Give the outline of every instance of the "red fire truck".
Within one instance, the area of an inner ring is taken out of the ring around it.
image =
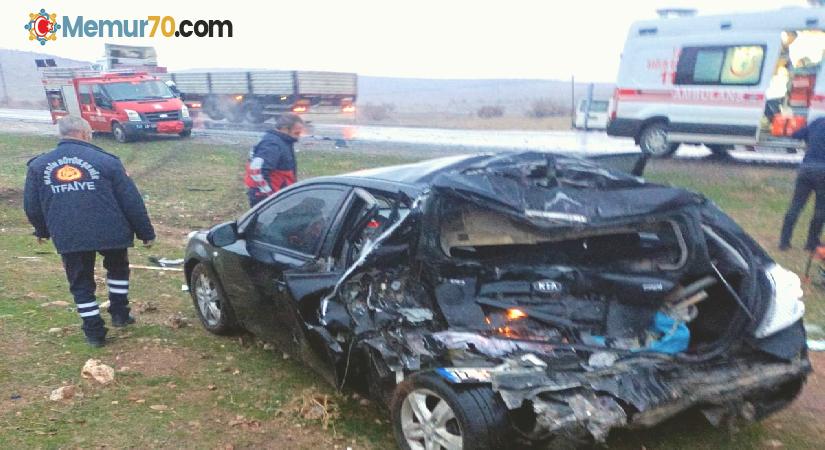
[[[95,132],[112,133],[117,142],[127,142],[141,136],[152,134],[177,134],[183,137],[191,136],[192,124],[188,109],[163,81],[146,72],[126,72],[104,73],[96,71],[59,68],[50,68],[43,71],[43,82],[53,122],[66,115],[77,115],[87,120]]]

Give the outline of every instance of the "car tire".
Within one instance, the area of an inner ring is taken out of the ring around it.
[[[237,324],[233,311],[220,286],[214,273],[209,266],[201,262],[194,267],[190,275],[189,290],[199,319],[206,330],[214,334],[222,335],[229,334],[237,329]]]
[[[179,133],[179,136],[183,138],[191,137],[192,131],[191,129],[187,129]]]
[[[502,400],[487,386],[470,385],[472,386],[452,385],[435,374],[430,372],[412,375],[396,387],[391,404],[391,414],[396,441],[400,449],[429,448],[426,444],[436,439],[445,448],[457,448],[487,450],[501,448],[508,439],[509,426],[507,418],[507,409]]]
[[[120,124],[115,121],[112,125],[112,134],[115,140],[120,143],[125,143],[130,142],[131,138],[126,132],[125,128]]]
[[[661,122],[654,122],[644,127],[639,135],[639,143],[641,150],[655,158],[666,158],[672,156],[679,147],[679,143],[669,143],[667,140],[667,127],[665,123]]]

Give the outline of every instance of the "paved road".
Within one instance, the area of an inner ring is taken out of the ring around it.
[[[318,138],[369,143],[373,144],[390,143],[403,144],[407,147],[412,146],[440,147],[449,148],[450,152],[505,149],[520,149],[598,154],[639,151],[631,139],[611,137],[602,132],[564,131],[511,131],[489,130],[456,130],[448,129],[320,124],[315,123],[313,135]],[[731,152],[733,158],[742,163],[773,164],[787,165],[798,164],[802,155],[767,150],[756,152],[749,152],[742,149]],[[25,129],[36,124],[51,124],[51,119],[47,110],[0,109],[0,130],[7,128],[6,124],[19,123]],[[243,136],[256,137],[267,125],[254,126],[229,124],[225,122],[203,121],[194,132],[203,135]],[[683,145],[676,155],[681,158],[704,158],[711,154],[704,146]]]

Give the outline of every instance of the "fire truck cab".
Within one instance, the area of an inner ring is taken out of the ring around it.
[[[55,68],[43,71],[43,82],[53,122],[66,115],[72,114],[80,116],[89,122],[93,131],[111,133],[118,142],[127,142],[141,136],[153,134],[177,134],[183,137],[191,136],[192,124],[188,109],[163,81],[145,72],[102,73],[97,71]]]
[[[776,11],[708,16],[694,16],[694,10],[680,10],[676,17],[668,17],[669,10],[659,10],[661,19],[636,22],[630,29],[621,59],[616,89],[609,109],[610,115],[607,131],[608,135],[633,137],[642,150],[656,157],[671,156],[682,143],[706,145],[715,154],[724,154],[736,144],[752,149],[759,147],[775,147],[790,151],[805,147],[804,143],[791,138],[793,131],[825,114],[825,6],[784,8]]]

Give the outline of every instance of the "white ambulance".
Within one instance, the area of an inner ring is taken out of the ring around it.
[[[793,130],[825,114],[825,6],[787,8],[766,12],[697,17],[690,10],[679,10],[676,17],[668,17],[675,10],[660,10],[660,19],[633,23],[622,56],[616,88],[610,107],[609,135],[633,137],[643,150],[656,157],[671,156],[681,143],[704,144],[717,154],[724,154],[735,145],[754,147],[804,148],[804,143],[789,138]]]

